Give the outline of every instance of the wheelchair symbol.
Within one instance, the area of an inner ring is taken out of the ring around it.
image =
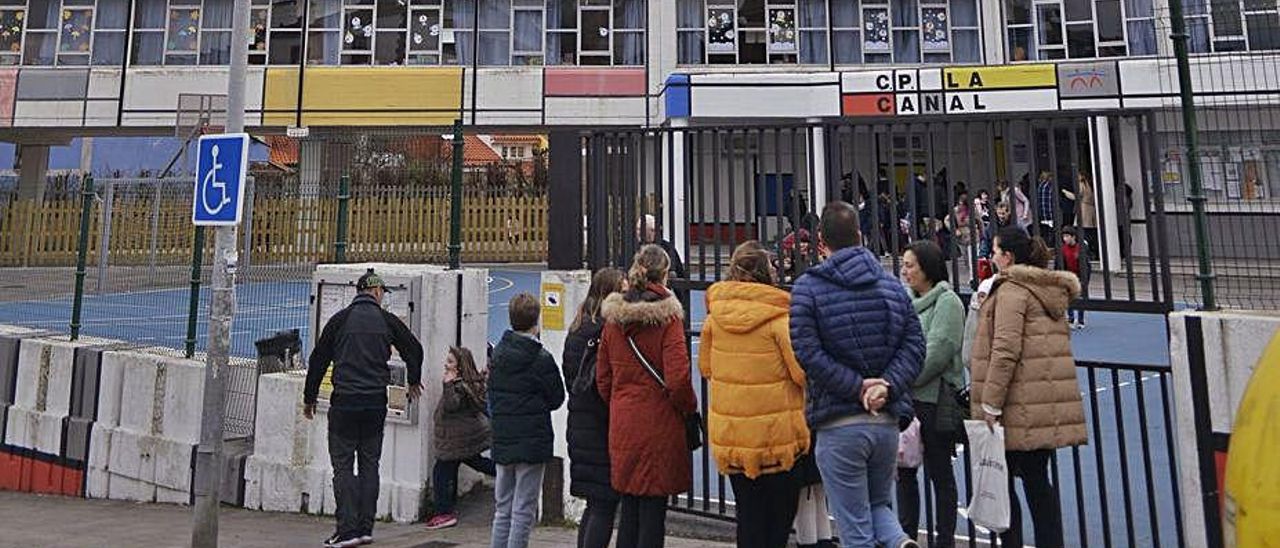
[[[217,173],[224,166],[218,161],[219,147],[216,143],[211,149],[211,167],[203,179],[201,187],[201,198],[202,204],[209,215],[217,215],[223,207],[232,202],[232,198],[227,193],[227,182],[216,179]],[[209,203],[213,193],[216,189],[220,199],[214,204]]]

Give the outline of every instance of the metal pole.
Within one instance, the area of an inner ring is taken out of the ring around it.
[[[109,247],[111,239],[112,216],[114,204],[114,184],[109,179],[104,188],[104,195],[102,211],[100,221],[100,242],[98,252],[98,262],[97,266],[98,276],[96,282],[96,292],[101,293],[104,289],[104,285],[109,265]]]
[[[350,177],[344,174],[340,179],[338,198],[337,225],[336,230],[336,240],[334,244],[335,258],[335,262],[340,263],[346,263],[346,252],[348,244],[349,207],[350,193]]]
[[[214,267],[212,273],[212,296],[210,305],[206,371],[203,392],[201,435],[195,461],[193,525],[191,541],[193,548],[216,548],[218,544],[218,509],[220,501],[221,465],[224,419],[224,370],[228,362],[231,324],[236,308],[234,281],[237,262],[237,226],[215,228]],[[248,42],[242,38],[232,39],[231,62],[229,71],[226,133],[239,133],[244,131],[244,119]],[[247,34],[251,0],[234,0],[232,37],[243,37]]]
[[[196,344],[196,336],[202,265],[205,243],[205,226],[196,226],[193,245],[192,266],[190,280],[190,294],[187,327],[185,342],[185,357],[189,359],[194,356]]]
[[[72,314],[70,325],[70,339],[74,341],[78,339],[81,326],[81,317],[84,288],[91,217],[94,196],[92,175],[83,180],[82,197],[82,207],[77,255],[77,266],[75,276],[75,287]]]
[[[462,209],[462,187],[464,144],[461,118],[454,121],[453,133],[451,201],[450,232],[450,242],[448,246],[450,269],[460,269]]]
[[[1184,128],[1189,175],[1189,191],[1186,199],[1192,204],[1194,233],[1196,240],[1198,263],[1198,272],[1196,277],[1200,283],[1204,310],[1217,310],[1214,286],[1214,276],[1208,243],[1209,238],[1205,208],[1206,198],[1204,194],[1198,144],[1198,132],[1188,54],[1188,34],[1181,0],[1170,0],[1171,34],[1177,65],[1181,110]]]

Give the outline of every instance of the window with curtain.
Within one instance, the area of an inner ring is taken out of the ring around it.
[[[26,24],[26,8],[25,1],[19,0],[7,0],[0,3],[0,65],[6,66],[17,65],[22,62],[22,47],[23,35]]]
[[[546,64],[558,65],[642,65],[645,61],[645,49],[647,0],[546,0],[545,7]]]
[[[1193,53],[1252,51],[1269,51],[1280,50],[1280,8],[1274,0],[1185,0],[1189,31],[1191,38],[1189,46]]]
[[[0,0],[0,65],[86,66],[92,64],[106,64],[119,65],[123,60],[124,28],[128,13],[128,4],[122,0]]]
[[[677,12],[677,51],[680,64],[750,64],[855,65],[881,63],[918,64],[979,63],[983,61],[978,0],[843,0],[838,2],[822,0],[678,0],[675,5]]]
[[[1005,0],[1005,20],[1009,57],[1012,62],[1048,59],[1077,59],[1156,55],[1156,25],[1153,0],[1033,0]],[[1208,9],[1196,9],[1188,4],[1188,19],[1193,47],[1197,42],[1197,29],[1207,31]]]

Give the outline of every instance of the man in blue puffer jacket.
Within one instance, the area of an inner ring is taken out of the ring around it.
[[[826,261],[810,269],[795,284],[792,295],[790,328],[793,348],[807,376],[806,418],[817,437],[816,460],[841,534],[843,547],[859,548],[881,545],[890,548],[916,547],[916,542],[901,529],[892,506],[899,421],[909,421],[912,415],[910,387],[921,368],[926,347],[920,324],[904,286],[884,269],[872,252],[862,246],[857,209],[845,202],[833,202],[823,210],[819,238],[819,251]]]

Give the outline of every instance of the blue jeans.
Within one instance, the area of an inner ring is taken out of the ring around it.
[[[492,526],[491,548],[527,548],[529,537],[537,519],[538,506],[546,463],[530,464],[497,464],[495,488],[495,514]]]
[[[894,548],[909,538],[903,531],[892,505],[899,433],[895,424],[855,424],[823,429],[817,431],[817,444],[816,459],[828,498],[829,507],[837,523],[842,545],[846,548],[874,548],[878,545]]]

